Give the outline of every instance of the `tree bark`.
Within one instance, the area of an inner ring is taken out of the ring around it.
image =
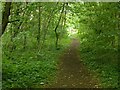
[[[0,34],[0,38],[1,37],[3,33],[4,33],[6,28],[9,21],[10,11],[11,6],[11,2],[6,2],[5,5],[4,12],[3,10],[2,17],[2,33]]]
[[[58,48],[58,42],[59,36],[57,32],[57,29],[61,20],[62,16],[62,14],[64,11],[65,4],[64,2],[62,9],[61,14],[59,18],[59,19],[54,31],[55,31],[56,39],[56,44],[55,42],[56,48],[57,50]]]

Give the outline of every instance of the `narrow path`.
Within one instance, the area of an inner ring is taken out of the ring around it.
[[[70,45],[70,46],[66,51],[65,49],[64,55],[61,56],[59,64],[59,69],[56,81],[54,84],[49,86],[49,87],[54,88],[97,88],[99,87],[99,83],[98,79],[94,77],[95,75],[88,70],[80,60],[80,56],[78,52],[79,43],[78,40],[74,39]]]

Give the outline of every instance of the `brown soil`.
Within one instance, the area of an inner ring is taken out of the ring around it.
[[[73,40],[69,47],[65,50],[63,55],[60,58],[59,64],[58,67],[59,67],[57,77],[55,83],[51,85],[49,85],[49,88],[97,88],[101,87],[99,85],[99,81],[95,76],[97,75],[87,69],[83,63],[80,59],[80,56],[78,51],[79,43],[77,39],[73,39]]]

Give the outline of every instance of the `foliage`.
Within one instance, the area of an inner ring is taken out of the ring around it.
[[[117,83],[118,75],[117,58],[118,52],[118,44],[119,26],[118,21],[119,23],[119,3],[115,3],[109,2],[110,3],[96,2],[87,2],[79,3],[63,2],[65,3],[59,2],[42,2],[38,3],[32,2],[26,3],[28,2],[13,2],[11,8],[12,6],[8,24],[4,34],[2,35],[3,61],[3,66],[2,70],[3,78],[3,89],[10,88],[38,87],[42,87],[46,84],[50,84],[55,78],[57,70],[58,60],[59,56],[66,47],[68,47],[71,40],[71,38],[78,38],[80,41],[80,50],[79,48],[81,59],[84,63],[89,69],[94,71],[98,74],[98,78],[100,79],[101,86],[105,88],[118,87]],[[4,10],[4,8],[1,9]]]
[[[80,18],[81,23],[80,24],[80,28],[79,35],[81,44],[80,51],[82,61],[91,69],[97,72],[101,80],[101,83],[102,87],[107,88],[105,87],[114,88],[114,87],[118,88],[118,63],[117,59],[118,47],[118,37],[119,31],[117,24],[118,26],[118,16],[117,18],[118,12],[118,6],[117,8],[118,3],[85,3],[86,9],[85,7],[86,13],[85,11],[83,20],[81,19]],[[76,14],[80,14],[82,13],[78,13]],[[84,6],[83,7],[84,9]],[[87,20],[89,21],[86,21]]]
[[[5,52],[8,50],[3,50],[3,73],[3,88],[7,88],[28,87],[35,87],[33,86],[41,87],[40,84],[40,83],[44,83],[45,84],[49,83],[55,78],[57,67],[57,55],[58,57],[61,51],[58,51],[51,47],[45,49],[38,52],[35,47],[29,49],[23,50],[19,49],[14,51],[10,54],[10,52]],[[32,52],[31,50],[32,49]]]

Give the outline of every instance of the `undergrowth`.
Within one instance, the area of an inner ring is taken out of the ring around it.
[[[67,45],[67,42],[65,46],[61,44],[60,47],[61,47],[60,50],[56,50],[54,47],[54,43],[50,42],[52,43],[45,43],[47,44],[46,49],[44,44],[44,47],[42,49],[38,50],[34,44],[33,46],[35,47],[31,47],[24,49],[21,48],[20,45],[17,47],[20,47],[14,50],[15,51],[10,52],[9,48],[5,48],[3,45],[3,56],[2,61],[3,59],[2,72],[3,75],[2,80],[2,87],[3,89],[10,88],[26,88],[33,87],[38,88],[42,87],[46,84],[48,84],[52,82],[56,77],[58,59],[59,55],[61,54],[63,50]],[[31,45],[30,43],[29,45]]]
[[[83,60],[84,64],[91,70],[95,71],[98,75],[99,80],[100,78],[100,83],[102,88],[118,88],[118,75],[119,77],[118,73],[117,54],[117,50],[114,49],[110,47],[105,48],[104,46],[96,45],[96,47],[94,43],[94,45],[86,46],[81,44],[80,50],[81,60]]]

